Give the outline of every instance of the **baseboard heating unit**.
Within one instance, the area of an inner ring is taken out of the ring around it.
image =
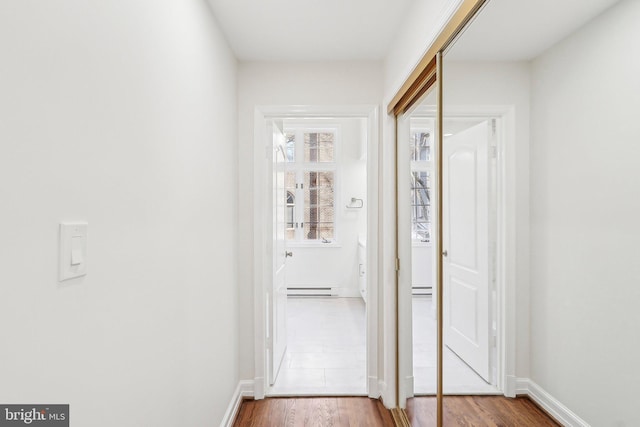
[[[432,287],[430,286],[413,286],[412,289],[412,295],[415,296],[431,296],[432,294]]]
[[[337,296],[337,292],[334,292],[333,287],[287,287],[287,296],[293,296],[297,297],[299,296],[312,297],[316,297]]]

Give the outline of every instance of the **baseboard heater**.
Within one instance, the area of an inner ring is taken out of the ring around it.
[[[431,296],[432,294],[432,287],[430,286],[413,286],[412,289],[412,295],[415,296]]]
[[[336,296],[338,292],[334,292],[332,287],[287,287],[287,296],[302,296],[315,297]]]

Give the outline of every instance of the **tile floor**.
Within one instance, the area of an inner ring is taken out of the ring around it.
[[[275,384],[268,394],[274,396],[291,395],[366,395],[366,314],[364,302],[359,298],[288,297],[288,314],[287,329],[288,341],[287,350]]]
[[[414,391],[416,395],[436,394],[436,321],[431,307],[432,301],[431,297],[413,297],[413,337],[414,347],[413,351],[414,369]],[[445,394],[493,394],[497,393],[497,389],[486,382],[470,368],[454,353],[445,346],[444,351],[443,382]]]
[[[359,298],[289,297],[288,302],[288,319],[287,323],[288,347],[276,382],[268,394],[272,396],[337,395],[366,395],[366,312],[364,302]],[[414,387],[416,395],[435,394],[436,388],[436,323],[432,314],[430,297],[413,297]],[[445,347],[444,358],[444,380],[445,394],[496,394],[496,387],[489,385],[452,352]]]

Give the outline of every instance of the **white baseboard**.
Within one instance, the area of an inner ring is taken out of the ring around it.
[[[588,423],[582,419],[541,387],[531,380],[527,378],[518,378],[516,381],[516,394],[524,394],[528,396],[536,403],[565,427],[591,427]]]
[[[381,399],[384,405],[387,409],[391,409],[395,407],[395,397],[387,394],[393,391],[389,390],[385,381],[379,380],[378,383],[378,391]]]
[[[518,382],[517,384],[518,379],[515,376],[511,375],[506,375],[504,381],[504,394],[506,397],[515,398],[518,393]]]
[[[379,381],[377,377],[373,376],[369,376],[368,379],[368,397],[375,399],[376,399],[380,398],[379,383]]]
[[[414,377],[415,376],[411,375],[405,378],[405,396],[408,398],[414,397]]]
[[[233,395],[226,412],[220,425],[220,427],[232,427],[241,405],[243,399],[249,397],[253,397],[254,393],[254,381],[249,380],[239,382]]]
[[[266,390],[264,377],[255,377],[253,383],[253,388],[254,392],[252,397],[257,400],[260,400],[265,398],[265,390]]]
[[[515,394],[518,395],[529,395],[529,385],[532,381],[530,379],[526,378],[516,378],[515,381]]]
[[[592,427],[586,422],[541,387],[531,380],[527,378],[515,378],[515,395],[526,395],[552,416],[565,427]],[[244,380],[239,382],[234,393],[221,423],[219,427],[232,427],[241,405],[243,399],[255,397],[255,380]],[[378,380],[374,377],[369,377],[369,397],[374,398],[381,398],[386,407],[388,402],[394,401],[386,396],[388,390],[386,382]]]

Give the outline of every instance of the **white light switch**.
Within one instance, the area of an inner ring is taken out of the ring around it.
[[[83,255],[84,247],[83,249],[83,244],[86,239],[82,236],[71,236],[71,265],[75,266],[76,265],[82,264],[84,258]]]
[[[76,223],[72,224],[66,223],[61,223],[60,228],[59,281],[62,281],[85,275],[87,271],[86,257],[87,243],[87,232],[88,224],[84,223]]]

